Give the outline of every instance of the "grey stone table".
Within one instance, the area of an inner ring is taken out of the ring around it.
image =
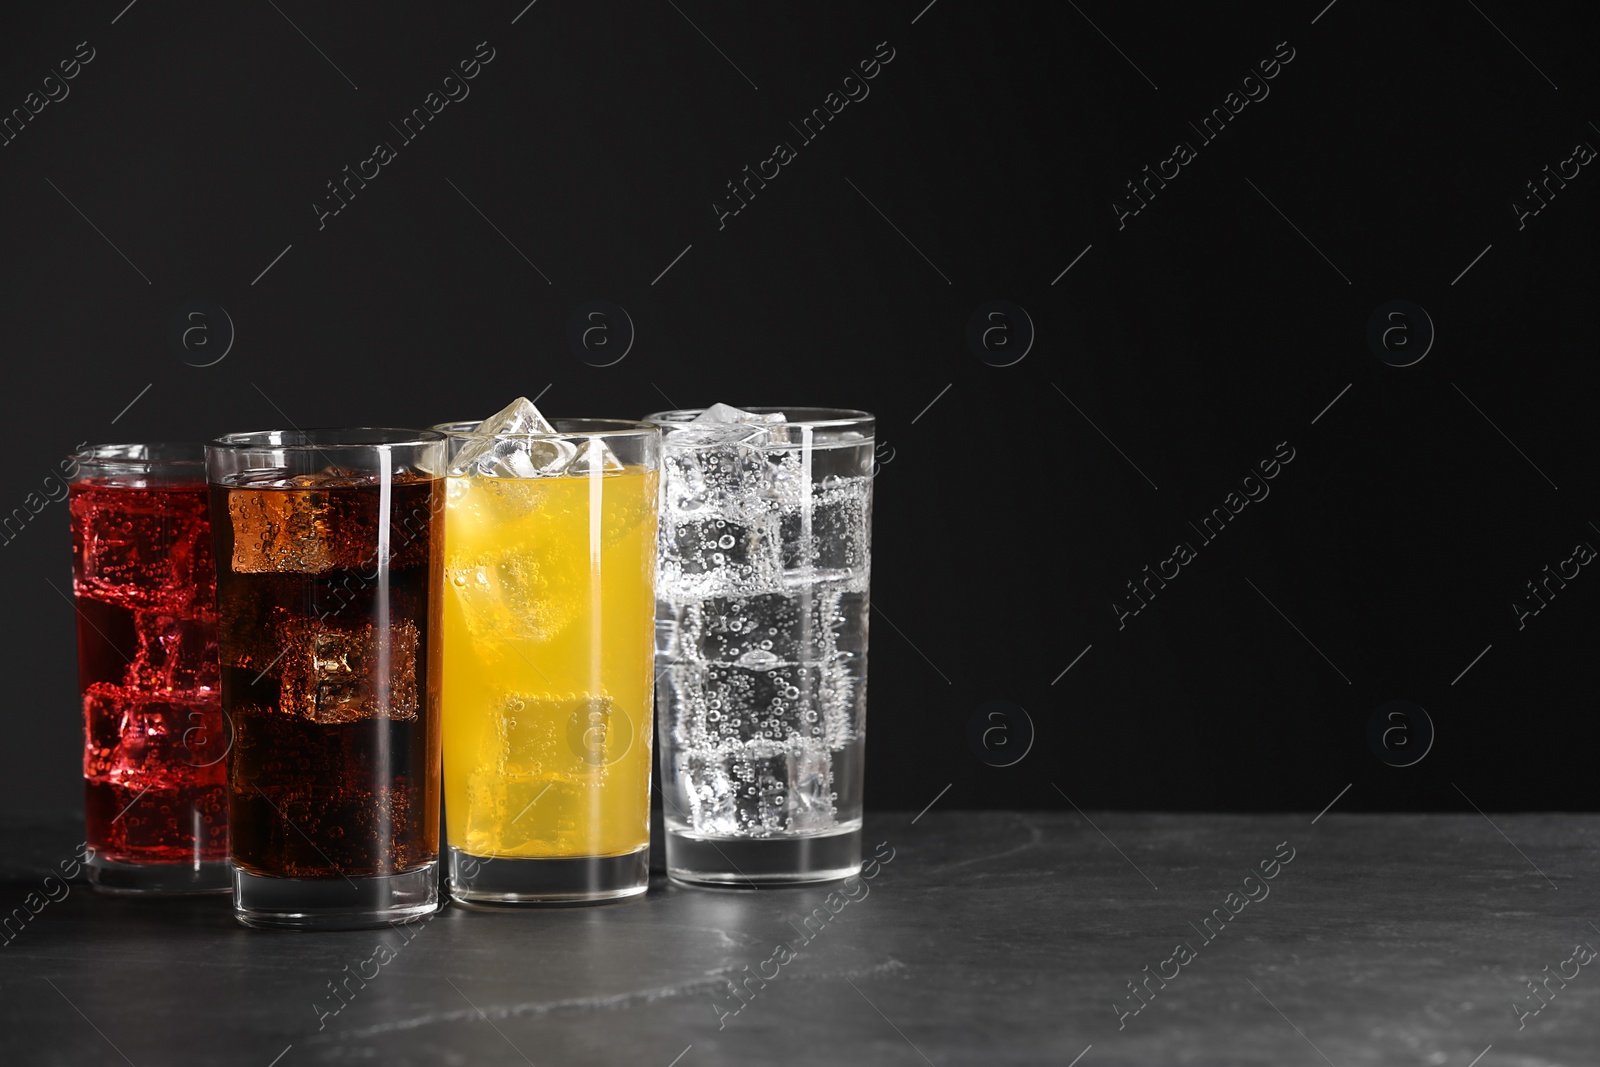
[[[0,855],[0,909],[11,916],[0,949],[0,1061],[8,1065],[101,1064],[293,1067],[309,1064],[606,1064],[653,1067],[717,1064],[1235,1064],[1409,1064],[1489,1067],[1600,1063],[1600,963],[1583,944],[1600,948],[1600,816],[1508,816],[1218,815],[970,813],[871,816],[868,836],[887,860],[831,897],[827,888],[753,892],[699,892],[658,882],[643,900],[613,907],[496,914],[451,909],[406,929],[312,935],[243,930],[232,922],[224,899],[147,902],[108,898],[46,878],[82,837],[73,821],[8,822]]]

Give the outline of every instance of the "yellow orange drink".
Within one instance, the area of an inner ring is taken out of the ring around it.
[[[442,704],[445,798],[453,896],[469,903],[563,902],[620,897],[643,891],[647,879],[658,472],[652,439],[641,462],[624,462],[598,438],[589,438],[572,472],[536,477],[507,477],[453,472],[447,481]]]

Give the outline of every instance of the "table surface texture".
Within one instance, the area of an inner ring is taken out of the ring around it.
[[[1153,1064],[1489,1067],[1600,1064],[1600,815],[1578,815],[1207,815],[934,811],[869,815],[866,852],[888,858],[844,886],[716,892],[672,885],[657,873],[643,899],[606,907],[485,913],[452,907],[407,928],[312,934],[248,930],[232,921],[226,897],[131,901],[46,877],[76,852],[82,829],[74,818],[9,818],[0,855],[0,1061],[12,1066],[100,1064],[292,1067],[314,1064],[606,1065],[692,1067],[708,1064],[1059,1065]]]

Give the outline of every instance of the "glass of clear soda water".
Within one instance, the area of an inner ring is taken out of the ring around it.
[[[816,408],[734,408],[665,411],[646,418],[663,429],[656,656],[659,736],[669,875],[678,882],[727,887],[800,884],[846,878],[860,869],[866,696],[874,417],[863,411]]]

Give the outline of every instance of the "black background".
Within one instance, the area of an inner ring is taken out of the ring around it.
[[[1580,5],[1310,3],[1069,5],[631,3],[235,4],[99,1],[8,11],[0,38],[0,112],[9,113],[85,40],[96,56],[0,153],[0,325],[12,415],[0,515],[23,509],[1,543],[8,693],[0,803],[11,811],[77,804],[80,759],[66,506],[27,501],[78,441],[180,439],[279,426],[415,425],[482,416],[524,393],[552,415],[626,416],[714,402],[861,406],[879,416],[868,798],[870,807],[1054,807],[1319,810],[1349,783],[1339,809],[1594,808],[1593,610],[1600,582],[1586,569],[1520,631],[1510,601],[1584,539],[1600,547],[1594,468],[1594,165],[1587,166],[1520,229],[1512,201],[1582,140],[1597,146],[1592,30]],[[1368,717],[1395,698],[1425,707],[1438,735],[1421,763],[1390,768],[1368,746]],[[1421,363],[1389,367],[1367,343],[1368,316],[1396,298],[1425,307],[1438,336]],[[1038,336],[1020,363],[992,367],[967,343],[970,316],[991,299],[1025,307]],[[625,307],[637,335],[624,360],[596,368],[567,344],[569,316],[591,299]],[[1296,456],[1212,545],[1189,530],[1282,441]],[[495,58],[409,145],[391,130],[483,40]],[[895,56],[812,144],[790,129],[886,40]],[[1190,129],[1280,45],[1294,56],[1212,144]],[[1198,156],[1120,230],[1111,203],[1182,139]],[[1185,539],[1199,556],[1121,630],[1111,603]],[[713,203],[783,140],[799,157],[720,229]],[[320,229],[314,205],[382,140],[398,157]],[[168,325],[191,300],[226,309],[236,337],[214,366],[226,330],[212,314],[209,350],[175,347]],[[1013,710],[985,750],[970,719],[995,699],[1026,709],[1035,738]]]

